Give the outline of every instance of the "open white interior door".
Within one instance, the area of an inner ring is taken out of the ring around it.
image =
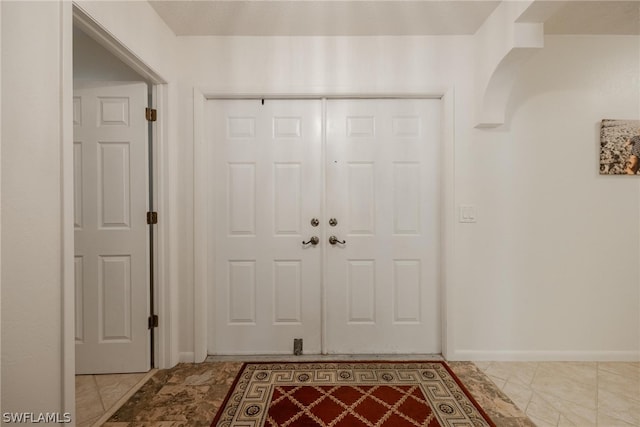
[[[140,82],[129,83],[113,82],[84,82],[74,87],[74,182],[75,210],[76,368],[76,374],[141,372],[150,370],[150,332],[148,328],[149,304],[149,240],[146,216],[148,201],[148,126],[145,116],[147,101],[147,84]]]

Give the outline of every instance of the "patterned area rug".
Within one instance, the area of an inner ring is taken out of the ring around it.
[[[245,364],[211,426],[216,427],[366,427],[495,426],[444,362],[425,362],[303,363],[253,363]]]

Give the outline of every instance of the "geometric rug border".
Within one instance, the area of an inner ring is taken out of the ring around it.
[[[223,409],[225,408],[233,393],[246,368],[252,362],[244,362],[239,372],[236,376],[221,405],[218,409],[210,427],[215,427],[221,417],[223,413]]]
[[[484,419],[490,427],[497,427],[485,411],[471,394],[467,388],[452,370],[445,361],[430,360],[426,361],[412,360],[403,361],[399,360],[388,361],[374,360],[346,361],[312,361],[304,360],[306,361],[288,361],[290,362],[274,361],[245,362],[233,382],[222,404],[218,410],[210,426],[215,427],[223,415],[224,410],[227,406],[235,391],[238,384],[246,370],[255,365],[338,365],[342,364],[349,365],[398,365],[407,364],[411,365],[422,364],[436,364],[442,366],[464,394],[467,399]]]
[[[459,386],[466,396],[481,414],[490,425],[492,427],[496,427],[494,423],[489,416],[472,395],[465,385],[461,381],[448,365],[443,361],[436,361],[437,363],[441,363],[449,373]]]

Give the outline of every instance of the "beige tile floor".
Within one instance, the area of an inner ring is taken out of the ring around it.
[[[128,397],[134,393],[156,370],[146,373],[97,375],[76,375],[76,427],[87,427],[95,425],[101,425],[101,421],[104,421],[124,403]]]
[[[593,426],[604,427],[624,427],[633,426],[640,427],[640,362],[621,363],[614,362],[475,362],[478,367],[539,427],[555,426],[560,427],[570,426],[585,427]]]
[[[640,427],[640,362],[619,363],[612,362],[476,362],[477,366],[539,427],[553,426],[600,427]],[[76,382],[77,426],[82,427],[100,424],[122,403],[140,386],[146,381],[145,374],[78,376]]]

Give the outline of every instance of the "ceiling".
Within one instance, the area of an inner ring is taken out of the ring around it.
[[[576,1],[568,2],[553,15],[545,21],[545,33],[550,34],[600,34],[623,35],[640,35],[640,1]]]
[[[149,0],[150,4],[177,36],[202,36],[206,35],[223,36],[328,36],[417,35],[473,35],[485,20],[501,2],[485,0],[421,0],[417,1],[401,0],[358,0],[352,1],[328,0]],[[549,0],[557,6],[551,16],[545,16],[545,34],[625,34],[640,35],[640,0],[630,1],[607,0],[603,1],[563,1]],[[532,12],[523,16],[520,21],[532,20],[536,15],[534,7]]]

